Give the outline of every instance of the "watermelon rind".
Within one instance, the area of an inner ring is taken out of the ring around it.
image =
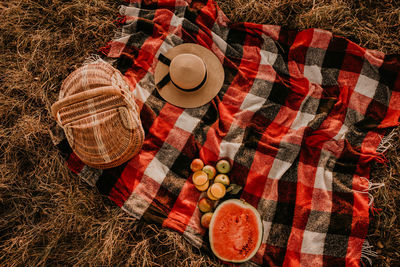
[[[257,252],[260,246],[262,241],[263,231],[263,226],[261,218],[259,213],[257,209],[256,209],[251,205],[243,200],[239,199],[230,199],[223,202],[218,206],[214,212],[214,214],[211,219],[209,229],[209,238],[211,250],[213,251],[214,255],[218,257],[220,260],[228,262],[237,263],[242,263],[247,261],[251,259]],[[226,204],[230,204],[228,203],[233,203],[238,205],[246,209],[250,209],[255,215],[257,219],[258,228],[260,233],[258,237],[254,251],[245,258],[241,260],[238,260],[228,259],[221,256],[216,252],[213,243],[213,236],[212,236],[214,224],[219,210],[223,208]]]

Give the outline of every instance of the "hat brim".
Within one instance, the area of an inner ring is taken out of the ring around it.
[[[168,102],[176,106],[184,108],[193,108],[203,106],[212,100],[219,92],[224,82],[224,70],[222,65],[218,58],[211,50],[199,45],[191,43],[185,43],[170,49],[163,55],[171,60],[178,55],[185,53],[193,54],[200,57],[204,62],[207,72],[207,79],[203,86],[197,90],[192,92],[186,92],[174,86],[171,81],[161,88],[157,88],[160,95],[163,98]],[[154,76],[155,80],[155,84],[159,83],[169,72],[169,66],[159,61],[156,66]]]

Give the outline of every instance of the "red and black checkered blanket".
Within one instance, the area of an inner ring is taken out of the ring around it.
[[[263,265],[308,266],[359,266],[362,246],[367,233],[369,221],[369,200],[367,192],[371,161],[383,159],[376,149],[390,128],[398,125],[400,110],[400,57],[366,49],[324,30],[312,29],[299,32],[285,30],[278,26],[230,22],[213,0],[192,1],[188,0],[137,0],[120,8],[122,28],[118,36],[102,50],[110,61],[128,78],[141,110],[141,118],[146,135],[142,151],[123,166],[102,171],[88,168],[71,152],[64,140],[59,146],[65,151],[69,167],[134,217],[157,221],[166,227],[178,231],[199,247],[205,243],[205,230],[199,226],[200,214],[197,205],[200,193],[191,182],[189,165],[192,159],[199,157],[208,164],[214,164],[220,158],[229,158],[234,166],[230,175],[232,182],[244,186],[240,196],[259,210],[263,221],[264,231],[262,245],[253,261]],[[212,50],[222,62],[225,70],[225,78],[222,90],[209,104],[196,109],[182,109],[165,102],[158,94],[154,84],[154,72],[158,55],[177,45],[190,42],[199,44]]]

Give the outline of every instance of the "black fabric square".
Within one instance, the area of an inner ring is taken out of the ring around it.
[[[225,73],[223,85],[215,99],[218,98],[220,99],[218,100],[222,100],[224,95],[231,85],[235,78],[238,72],[238,69],[236,68],[230,68],[226,66],[224,66],[225,68]],[[224,64],[226,62],[225,60]],[[239,63],[240,65],[240,62]]]
[[[339,74],[339,69],[335,68],[323,68],[321,69],[322,79],[322,85],[324,88],[327,87],[338,86],[338,82],[337,81]]]
[[[312,66],[310,65],[315,65],[321,67],[321,64],[325,55],[325,51],[326,52],[324,49],[312,47],[308,47],[306,60],[305,65]]]
[[[72,149],[68,142],[66,138],[65,137],[58,145],[57,143],[57,148],[58,148],[61,154],[64,159],[68,159],[68,158],[71,154],[72,153]]]
[[[219,111],[215,105],[210,104],[208,109],[202,118],[200,123],[201,127],[210,126],[214,124],[217,120],[219,117]]]
[[[300,151],[300,146],[296,144],[293,144],[288,142],[282,141],[279,145],[279,150],[276,156],[276,158],[282,161],[289,162],[294,162],[298,156]],[[307,162],[302,162],[305,163]]]
[[[174,159],[176,159],[181,152],[177,149],[168,143],[166,142],[164,142],[162,146],[158,151],[156,155],[156,158],[163,164],[168,167],[172,166]]]
[[[346,139],[352,147],[361,147],[362,144],[368,132],[358,131],[354,128],[353,129],[347,132],[345,136],[346,136]]]
[[[132,47],[136,49],[140,49],[143,44],[144,37],[147,35],[143,34],[145,33],[140,32],[130,35],[125,47],[124,51],[125,53],[129,53],[133,55],[139,51],[131,53]],[[131,31],[130,27],[131,28],[136,27],[136,23],[133,24],[132,24],[124,26],[124,30],[125,29],[128,27],[128,29],[126,30]]]
[[[298,154],[297,153],[295,154],[296,158],[293,163],[289,168],[282,176],[280,180],[281,181],[289,182],[292,184],[293,184],[297,183],[298,175],[298,167],[299,161],[297,158],[298,158]]]
[[[187,10],[186,9],[185,15],[185,19],[186,17],[187,19],[183,20],[182,25],[182,38],[185,43],[196,43],[196,36],[197,36],[199,31],[199,27],[196,25],[190,22],[191,19],[196,19],[190,17],[191,15],[193,13]],[[186,16],[190,16],[188,18]]]
[[[290,226],[282,224],[274,223],[272,223],[267,242],[268,245],[285,248],[287,245],[288,240],[291,232],[291,224]],[[277,212],[279,212],[278,210],[277,208]]]
[[[310,212],[305,230],[313,232],[326,233],[328,229],[330,222],[330,213],[323,211],[311,210]]]
[[[292,182],[285,180],[280,179],[278,183],[278,199],[279,203],[285,203],[282,207],[284,213],[293,215],[294,207],[294,203],[296,202],[297,184],[296,182]],[[286,203],[291,203],[291,205],[287,206]],[[298,166],[293,166],[292,170],[293,169],[294,169]],[[280,221],[279,221],[279,223],[284,223]]]
[[[346,54],[347,44],[348,46],[348,41],[343,38],[335,37],[334,37],[329,44],[325,54],[324,61],[323,60],[322,68],[329,68],[338,69],[342,66],[344,58]]]
[[[332,234],[327,234],[325,239],[324,250],[323,254],[329,256],[344,258],[345,258],[346,254],[347,254],[348,244],[349,237],[348,236]]]
[[[274,83],[266,80],[255,78],[252,85],[250,93],[259,97],[264,98],[268,97],[268,95],[269,95]]]
[[[392,95],[392,91],[385,85],[381,83],[380,82],[377,86],[373,99],[384,105],[384,106],[386,110],[388,106],[389,107],[390,100]]]
[[[345,235],[350,236],[351,232],[352,219],[352,215],[336,212],[332,212],[330,217],[330,221],[328,229],[328,234]],[[334,203],[335,199],[333,199]]]
[[[374,129],[379,125],[379,120],[378,122],[375,118],[368,116],[363,119],[364,120],[359,121],[353,125],[358,129],[358,130],[363,132],[367,132]]]
[[[335,104],[337,103],[338,99],[337,97],[327,96],[324,97],[320,99],[318,108],[316,114],[326,113],[327,114],[331,111]]]
[[[117,167],[104,170],[103,171],[101,175],[99,177],[96,183],[96,186],[100,193],[104,195],[109,195],[116,182],[117,182],[127,164],[128,163],[125,163]]]
[[[150,106],[152,112],[154,112],[157,117],[158,117],[162,109],[166,103],[166,101],[162,98],[158,92],[158,90],[153,90],[151,94],[146,101],[145,105],[146,104]]]
[[[247,127],[245,130],[244,136],[243,139],[244,146],[250,149],[252,149],[256,150],[258,146],[260,140],[262,136],[262,133],[261,133],[252,127]]]
[[[355,170],[356,170],[356,166],[359,160],[359,155],[356,153],[354,153],[353,148],[351,148],[349,144],[346,144],[344,149],[342,153],[338,159],[337,160],[333,169],[333,172],[336,172],[346,174],[350,174],[350,175],[354,174]]]
[[[238,162],[235,157],[235,160],[232,166],[232,169],[229,175],[232,184],[237,184],[244,187],[246,183],[250,168],[251,167],[248,167],[238,163]],[[253,161],[254,154],[252,155],[248,155],[248,157],[244,160],[246,160],[245,164],[250,165],[251,165],[252,159]],[[247,156],[246,155],[242,153],[236,158],[244,158]]]
[[[187,179],[189,179],[189,175],[187,176],[182,176],[178,174],[173,171],[169,171],[165,177],[161,185],[165,192],[159,192],[158,191],[157,196],[161,196],[161,200],[162,198],[163,200],[164,196],[172,202],[172,200],[176,200]],[[168,207],[173,207],[173,202],[172,205],[165,205]]]
[[[285,54],[283,54],[279,53],[273,65],[273,69],[277,72],[277,75],[284,77],[288,77],[289,75],[288,62],[287,55]]]
[[[277,104],[284,106],[286,102],[286,98],[287,98],[291,91],[287,86],[278,81],[276,81],[272,87],[271,91],[267,99]]]
[[[247,33],[245,31],[238,29],[232,29],[232,27],[229,31],[226,42],[227,44],[226,52],[225,53],[227,57],[241,59],[243,55],[243,45],[244,45]]]
[[[184,16],[184,18],[190,21],[192,25],[194,24],[197,18],[199,13],[198,10],[186,8]]]
[[[273,221],[273,223],[284,225],[291,227],[292,225],[294,214],[294,209],[295,205],[294,203],[290,203],[282,202],[280,198],[282,197],[279,195],[278,203],[277,203],[275,215]],[[287,183],[282,183],[282,186],[280,182],[280,185],[283,187],[290,184],[286,182]],[[284,198],[287,199],[292,197],[285,196]],[[283,190],[284,189],[281,190],[281,194]],[[285,191],[284,195],[285,193],[286,195],[286,189]],[[292,193],[293,195],[293,191],[292,189]]]
[[[144,10],[148,9],[150,10],[154,10],[158,8],[158,1],[147,1],[147,2],[150,2],[150,3],[146,3],[146,2],[146,1],[145,1],[141,1],[141,9],[139,10]]]
[[[340,192],[347,193],[351,191],[352,189],[353,178],[353,174],[349,173],[333,172],[332,181],[332,191],[335,192]],[[356,166],[354,165],[347,165],[349,166],[348,170],[353,169],[355,170]]]
[[[154,22],[150,20],[148,20],[138,19],[136,23],[137,32],[141,32],[143,34],[152,36],[154,29]]]
[[[140,117],[143,129],[144,129],[145,134],[146,136],[153,122],[156,117],[156,115],[149,106],[145,105],[144,104],[140,113]]]
[[[190,166],[191,163],[194,157],[188,156],[183,153],[180,153],[178,157],[175,160],[170,169],[172,171],[181,177],[189,177],[191,173]]]
[[[233,168],[232,166],[232,173],[235,169],[235,165],[242,166],[240,168],[244,167],[248,169],[250,169],[253,162],[254,157],[256,150],[253,148],[247,147],[246,145],[247,141],[246,143],[242,143],[238,151],[235,156]],[[246,174],[247,176],[247,171]]]
[[[262,265],[267,267],[273,266],[283,266],[284,260],[285,260],[285,256],[287,251],[286,248],[280,247],[272,246],[267,243],[266,246],[265,251],[269,251],[271,253],[265,253],[264,256],[264,265]]]
[[[132,67],[133,61],[133,57],[127,54],[123,53],[122,53],[120,57],[117,60],[117,68],[122,74],[126,74],[125,73],[128,69]]]
[[[301,112],[306,113],[313,115],[315,115],[316,114],[319,107],[320,101],[320,99],[315,98],[311,96],[307,97],[305,97],[302,104],[301,105]]]
[[[366,129],[371,130],[371,129],[375,129],[385,117],[387,112],[387,106],[379,102],[374,99],[372,99],[372,100],[369,104],[365,115],[370,121],[370,123]],[[369,128],[371,127],[376,127],[374,128]]]
[[[277,203],[276,201],[262,198],[260,198],[257,209],[259,210],[260,214],[262,220],[266,222],[272,222],[274,218],[276,210]]]
[[[385,55],[385,57],[383,63],[379,69],[380,78],[379,82],[383,84],[384,84],[390,88],[394,88],[394,87],[396,80],[400,78],[399,70],[398,67],[398,63],[396,69],[396,64],[393,64],[394,61],[395,63],[398,59],[398,55]]]
[[[336,257],[325,255],[323,255],[323,266],[333,266],[342,267],[346,266],[346,259],[344,258]]]
[[[265,130],[271,123],[275,119],[281,108],[281,105],[280,105],[268,100],[266,100],[266,101],[263,105],[254,115],[250,124],[251,126],[255,128],[258,132],[263,133]]]

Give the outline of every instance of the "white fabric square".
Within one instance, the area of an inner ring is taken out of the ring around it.
[[[148,91],[139,84],[141,83],[137,83],[136,86],[135,91],[134,89],[133,94],[134,98],[139,100],[143,103],[145,103],[148,98],[151,94],[152,93]],[[146,79],[146,77],[143,78]]]
[[[315,178],[314,187],[328,191],[332,191],[332,185],[333,177],[333,173],[329,170],[323,167],[317,167],[316,175]]]
[[[217,45],[218,47],[223,53],[224,54],[226,53],[227,45],[226,41],[223,39],[218,35],[213,32],[211,32],[212,36],[213,43]]]
[[[337,134],[335,134],[337,135],[332,138],[336,140],[343,139],[344,139],[344,135],[348,132],[349,129],[348,128],[344,123],[341,128]]]
[[[314,118],[314,115],[302,112],[298,112],[296,117],[291,126],[291,129],[296,130],[297,130],[303,127],[306,127],[309,122]]]
[[[277,58],[277,54],[264,50],[260,50],[260,54],[261,58],[260,60],[260,64],[265,65],[273,65],[275,62]]]
[[[157,159],[155,156],[148,166],[145,171],[144,174],[151,178],[155,181],[161,184],[166,176],[169,170],[167,166],[166,166]]]
[[[301,250],[302,253],[314,254],[315,255],[322,255],[324,250],[324,243],[326,235],[326,233],[321,233],[313,232],[305,230],[303,236],[303,240]]]
[[[368,97],[373,98],[379,82],[366,76],[362,75],[360,75],[358,79],[357,83],[355,87],[355,91],[363,95]]]
[[[222,158],[228,157],[229,158],[232,160],[234,160],[235,156],[241,145],[241,143],[234,143],[230,142],[222,141],[220,145],[220,153],[219,157]]]
[[[139,15],[140,9],[135,7],[129,7],[122,5],[121,5],[119,10],[120,14],[127,16],[133,17],[137,17]]]
[[[277,159],[278,158],[275,158],[270,171],[268,175],[268,178],[275,179],[280,179],[283,175],[289,168],[291,165],[291,163]]]
[[[160,54],[161,53],[165,54],[166,52],[172,48],[174,47],[166,41],[164,41],[156,53],[155,57],[153,57],[158,59],[158,58]]]
[[[183,112],[178,118],[175,124],[175,126],[180,128],[188,132],[192,133],[195,128],[200,121],[199,119],[191,116],[185,112]]]
[[[259,97],[250,93],[248,93],[242,103],[240,109],[249,111],[254,112],[258,111],[262,106],[266,100],[265,98]]]
[[[315,65],[305,65],[304,68],[304,75],[310,82],[315,83],[321,85],[322,83],[322,76],[321,69],[319,66]]]
[[[182,22],[184,18],[182,18],[184,17],[180,18],[175,15],[171,18],[170,24],[170,28],[171,26],[174,27],[179,27],[177,26],[182,25]]]
[[[262,242],[263,244],[267,243],[267,242],[271,228],[272,224],[272,222],[264,221],[264,220],[262,221],[263,225],[263,233]]]

